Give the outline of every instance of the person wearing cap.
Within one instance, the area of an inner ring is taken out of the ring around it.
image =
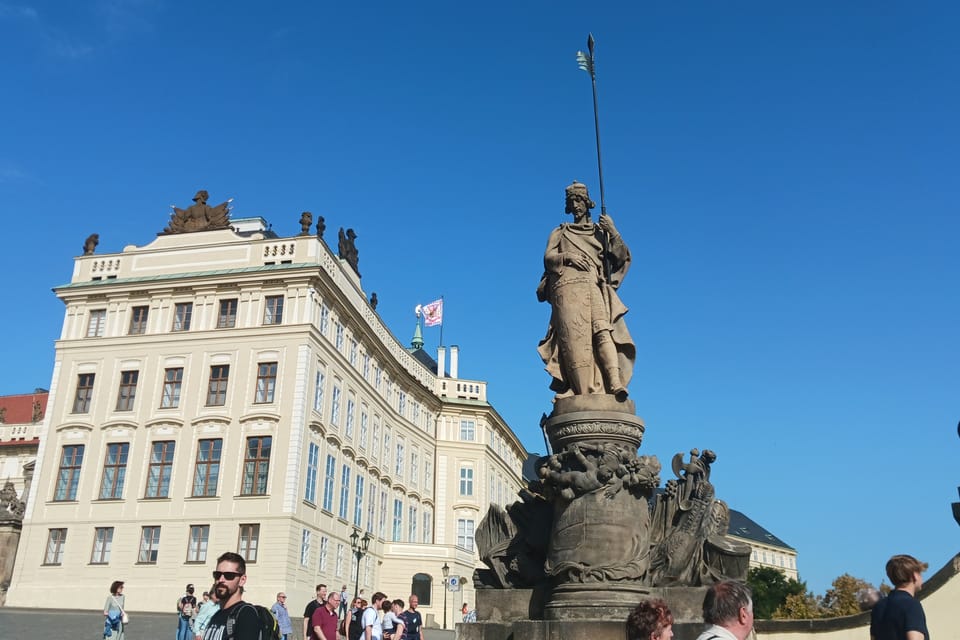
[[[573,222],[561,224],[550,235],[544,256],[544,272],[537,290],[538,300],[549,302],[553,308],[547,334],[537,349],[553,379],[551,386],[557,398],[594,394],[608,394],[620,401],[626,400],[636,350],[623,319],[627,309],[616,293],[630,266],[631,255],[610,217],[603,212],[595,224],[591,219],[589,210],[595,206],[584,184],[575,181],[566,188],[566,212],[573,216]]]
[[[894,587],[887,597],[879,600],[872,610],[870,632],[871,640],[930,640],[923,608],[916,596],[923,586],[922,573],[927,570],[928,564],[920,561],[908,554],[894,555],[886,564],[886,573]]]

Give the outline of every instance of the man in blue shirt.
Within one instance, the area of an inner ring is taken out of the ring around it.
[[[895,588],[887,597],[879,601],[872,610],[870,632],[871,640],[929,640],[929,634],[922,606],[915,596],[923,586],[922,572],[928,568],[928,564],[924,563],[909,555],[894,555],[886,564],[886,573]]]

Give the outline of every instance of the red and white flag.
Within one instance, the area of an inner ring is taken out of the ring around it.
[[[442,324],[443,307],[443,300],[442,298],[422,306],[421,310],[424,318],[424,325],[428,327],[440,325]]]

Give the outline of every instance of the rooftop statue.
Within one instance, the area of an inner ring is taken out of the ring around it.
[[[95,233],[88,236],[84,242],[83,249],[83,255],[93,255],[99,242],[99,235]]]
[[[193,198],[194,204],[186,209],[180,209],[172,205],[173,211],[170,222],[162,234],[172,234],[229,228],[229,214],[232,198],[214,207],[207,205],[208,194],[207,190],[199,190]]]
[[[566,188],[566,213],[572,214],[574,222],[561,224],[550,234],[544,257],[544,272],[537,290],[538,300],[550,302],[552,309],[551,320],[546,337],[539,344],[538,351],[553,379],[550,387],[558,398],[591,394],[609,394],[625,401],[635,358],[635,347],[623,318],[627,309],[616,293],[630,266],[631,255],[610,217],[603,213],[596,224],[591,219],[589,210],[595,207],[584,184],[575,181]]]
[[[351,228],[345,230],[341,227],[338,234],[338,254],[354,271],[359,277],[360,275],[358,268],[359,256],[355,241],[357,237],[355,231]]]

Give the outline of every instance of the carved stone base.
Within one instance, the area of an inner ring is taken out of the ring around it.
[[[634,607],[642,600],[650,597],[650,588],[630,583],[604,583],[600,584],[567,584],[558,586],[554,591],[550,600],[544,608],[544,618],[548,620],[573,620],[606,619],[625,620]]]
[[[562,451],[568,444],[591,440],[602,441],[631,447],[634,452],[640,447],[645,429],[644,421],[633,413],[594,409],[590,410],[574,411],[552,416],[545,421],[544,426],[554,452]],[[598,398],[611,398],[614,396],[590,396]]]

